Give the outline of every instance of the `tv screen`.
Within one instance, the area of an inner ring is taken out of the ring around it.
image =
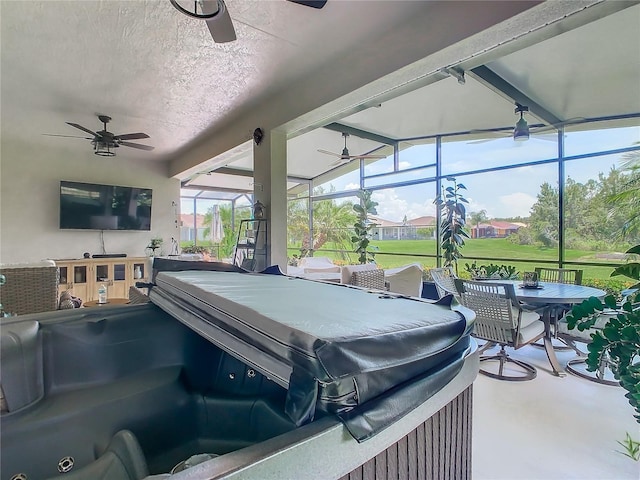
[[[66,181],[60,181],[60,229],[122,230],[150,230],[151,222],[152,190],[147,188],[94,184]]]

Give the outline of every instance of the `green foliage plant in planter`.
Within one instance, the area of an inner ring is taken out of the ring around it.
[[[353,209],[357,215],[357,220],[354,224],[355,233],[352,237],[351,240],[354,245],[354,252],[358,254],[358,259],[360,264],[373,263],[375,260],[375,253],[369,246],[372,232],[376,225],[370,220],[369,215],[376,215],[378,202],[372,201],[371,196],[372,192],[368,190],[362,190],[357,193],[361,203],[353,204]]]
[[[160,237],[156,237],[152,238],[146,249],[148,256],[153,257],[157,256],[156,255],[156,250],[162,247],[163,241],[164,240]]]
[[[507,265],[497,265],[492,263],[488,265],[478,265],[475,261],[471,264],[465,263],[465,269],[470,275],[473,280],[487,279],[491,279],[514,280],[518,278],[518,273],[515,267]]]
[[[210,249],[211,248],[200,245],[187,245],[182,248],[182,253],[189,254],[203,254],[209,255],[210,253]]]
[[[607,295],[602,302],[597,297],[591,297],[580,304],[574,306],[566,318],[568,329],[577,328],[580,332],[593,327],[597,319],[606,308],[617,312],[602,328],[591,334],[592,341],[587,345],[588,353],[586,361],[588,371],[595,372],[599,367],[603,359],[608,357],[610,366],[615,378],[627,392],[625,396],[635,411],[634,417],[640,424],[640,304],[640,263],[631,261],[614,269],[611,276],[623,275],[637,281],[631,288],[632,292],[622,299],[622,304],[618,303],[615,295]],[[626,251],[627,255],[640,255],[640,244]]]
[[[458,271],[457,263],[459,258],[463,257],[461,249],[465,244],[464,238],[469,238],[466,228],[466,209],[465,205],[469,202],[464,198],[460,192],[467,189],[462,183],[458,183],[454,177],[446,177],[446,180],[454,184],[443,189],[442,194],[435,199],[434,202],[440,210],[441,224],[441,249],[445,267],[454,266],[457,275]]]

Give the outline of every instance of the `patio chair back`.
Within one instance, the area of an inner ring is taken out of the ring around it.
[[[429,270],[429,272],[435,284],[439,299],[449,294],[457,295],[456,286],[454,280],[457,278],[452,267],[444,267],[442,268],[433,268]]]
[[[538,273],[538,281],[551,282],[568,284],[581,285],[582,281],[583,270],[579,269],[553,268],[543,267],[536,267],[534,271]]]
[[[476,313],[476,320],[474,326],[474,336],[489,341],[518,348],[519,344],[518,340],[520,327],[519,320],[521,311],[515,293],[513,284],[504,284],[498,283],[455,279],[455,284],[461,303]]]

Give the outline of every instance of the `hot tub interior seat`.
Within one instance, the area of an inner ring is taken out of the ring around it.
[[[76,469],[81,469],[99,460],[108,450],[109,443],[120,430],[128,430],[138,439],[150,474],[168,472],[178,463],[195,454],[204,453],[223,454],[272,437],[295,428],[284,412],[285,390],[221,351],[152,305],[131,308],[135,311],[135,322],[130,312],[106,316],[73,313],[69,320],[56,323],[40,322],[43,386],[43,393],[31,403],[2,414],[2,478],[9,478],[18,473],[26,473],[30,480],[60,476],[57,462],[66,457],[73,457]],[[3,389],[11,388],[11,371],[2,369]],[[13,355],[28,354],[33,356],[33,351],[15,349]],[[11,330],[3,327],[2,336]]]

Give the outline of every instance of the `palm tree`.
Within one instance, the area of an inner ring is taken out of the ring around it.
[[[476,233],[475,239],[476,237],[477,239],[479,232],[479,224],[487,221],[488,219],[486,210],[483,209],[478,212],[473,212],[469,214],[470,219],[471,223],[475,225]]]
[[[626,221],[622,229],[621,233],[623,237],[632,237],[640,234],[640,151],[634,151],[623,155],[624,161],[621,166],[622,171],[628,173],[622,186],[622,190],[607,197],[607,202],[610,207],[610,213],[614,214],[621,211],[627,213]],[[635,142],[637,146],[640,142]]]
[[[351,250],[352,225],[356,222],[356,215],[353,210],[353,202],[345,202],[338,205],[334,199],[315,202],[313,206],[313,229],[314,233],[313,244],[313,250],[321,249],[326,243],[332,243],[337,247],[343,250]]]
[[[352,209],[352,202],[347,202],[339,204],[333,199],[314,202],[313,207],[313,239],[310,239],[309,230],[308,199],[288,202],[288,236],[290,244],[300,245],[303,256],[306,251],[319,249],[331,242],[336,247],[343,250],[350,250],[351,229],[356,217]]]

